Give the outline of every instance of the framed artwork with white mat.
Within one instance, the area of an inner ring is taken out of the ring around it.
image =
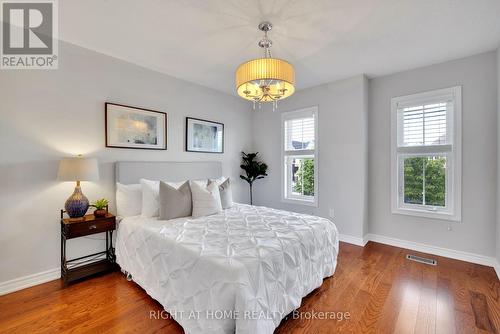
[[[105,127],[106,147],[121,148],[138,149],[167,150],[167,113],[148,109],[106,102],[105,105]]]
[[[186,117],[186,151],[190,152],[213,153],[224,153],[224,124],[217,122],[194,118]]]

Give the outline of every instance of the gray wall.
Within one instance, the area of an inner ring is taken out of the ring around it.
[[[174,161],[217,160],[222,161],[224,174],[232,176],[236,181],[235,200],[244,202],[248,200],[246,185],[239,181],[239,171],[240,151],[251,148],[251,114],[248,104],[237,98],[180,80],[125,62],[72,45],[60,42],[60,66],[59,70],[0,71],[0,82],[0,282],[19,277],[59,267],[59,210],[74,188],[74,184],[56,182],[58,159],[80,153],[99,158],[101,180],[94,183],[82,182],[83,191],[91,201],[101,197],[114,198],[114,177],[113,162],[120,160],[165,160]],[[104,148],[104,101],[110,101],[168,112],[168,151],[157,151]],[[184,153],[184,116],[191,116],[208,119],[225,123],[225,154]],[[92,238],[70,241],[69,246],[70,255],[75,256],[102,246],[101,235]]]
[[[253,120],[254,148],[261,153],[261,157],[269,166],[269,177],[255,182],[255,204],[329,217],[329,208],[334,208],[335,214],[334,221],[342,234],[361,237],[366,233],[367,187],[367,78],[360,75],[352,78],[299,91],[292,97],[279,103],[279,112],[272,112],[266,109],[255,111]],[[281,112],[291,111],[311,106],[318,106],[319,134],[319,203],[317,208],[308,206],[283,203],[281,199]]]
[[[369,202],[370,232],[376,234],[458,250],[491,256],[495,254],[496,195],[497,113],[497,87],[496,52],[491,52],[479,55],[374,79],[370,81],[369,140]],[[462,206],[462,222],[458,223],[392,214],[390,203],[390,101],[392,97],[453,86],[463,85],[463,139]]]

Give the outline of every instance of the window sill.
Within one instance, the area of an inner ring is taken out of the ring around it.
[[[318,204],[316,200],[312,201],[304,200],[300,199],[286,198],[282,198],[281,200],[283,203],[300,205],[316,207],[318,207]]]
[[[461,218],[459,215],[442,212],[436,212],[425,210],[414,209],[406,208],[393,208],[392,213],[395,214],[405,215],[419,217],[434,219],[449,221],[457,222],[461,222]]]

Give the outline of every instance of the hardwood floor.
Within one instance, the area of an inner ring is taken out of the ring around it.
[[[325,280],[322,286],[303,299],[302,305],[294,319],[292,313],[277,329],[275,333],[500,333],[500,285],[493,268],[427,255],[438,260],[437,267],[405,260],[406,253],[421,255],[420,253],[371,242],[364,248],[341,242],[338,266],[334,276]],[[71,285],[64,289],[59,281],[54,281],[0,297],[0,333],[57,333],[61,332],[84,333],[183,333],[182,329],[175,321],[167,319],[150,319],[150,311],[162,311],[161,305],[153,300],[135,283],[127,281],[121,273],[116,272]],[[320,312],[337,312],[326,314],[346,316],[343,320],[309,319],[314,313],[319,317]]]

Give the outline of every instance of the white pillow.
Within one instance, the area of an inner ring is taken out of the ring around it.
[[[201,186],[202,187],[204,187],[208,185],[209,179],[200,179],[198,180],[190,180],[190,183],[194,182]]]
[[[142,206],[142,189],[141,184],[133,184],[127,185],[119,183],[116,183],[116,197],[117,215],[120,217],[127,217],[139,215],[141,214]]]
[[[212,182],[205,186],[200,185],[198,182],[190,182],[191,189],[192,195],[193,206],[192,215],[195,218],[209,215],[218,213],[222,211],[221,201],[220,196],[218,183]]]
[[[219,187],[219,191],[221,200],[221,204],[223,209],[227,209],[233,206],[233,201],[231,184],[230,179],[229,177],[222,177],[213,180],[209,180],[209,182],[213,182],[217,183]]]
[[[159,216],[159,191],[160,181],[156,181],[144,179],[140,180],[142,191],[142,204],[141,217],[155,217]],[[175,182],[164,182],[177,189],[187,181],[174,183]]]

